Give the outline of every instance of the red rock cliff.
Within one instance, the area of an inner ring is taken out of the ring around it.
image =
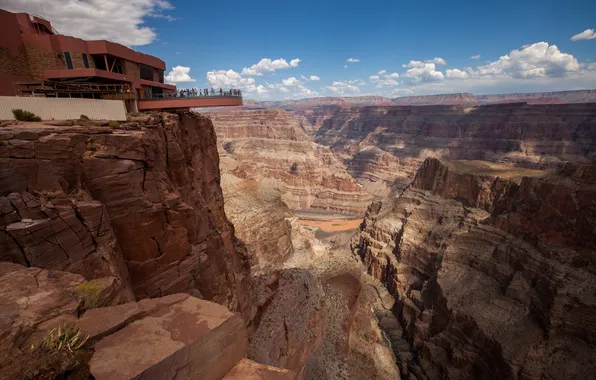
[[[66,270],[82,274],[88,279],[114,274],[137,298],[154,297],[186,291],[234,308],[240,307],[242,295],[239,285],[248,269],[235,245],[233,227],[224,214],[215,131],[209,119],[191,114],[152,114],[136,117],[116,129],[91,125],[83,126],[53,126],[36,123],[6,126],[0,130],[0,151],[1,259],[44,268]]]

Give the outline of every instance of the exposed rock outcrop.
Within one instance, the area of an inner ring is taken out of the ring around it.
[[[36,268],[26,268],[17,264],[0,262],[0,377],[8,379],[42,379],[75,377],[108,380],[140,378],[161,379],[196,379],[213,380],[238,378],[244,374],[243,378],[256,379],[287,380],[294,379],[294,374],[290,371],[264,365],[243,359],[248,345],[247,333],[244,321],[240,315],[231,312],[224,306],[183,294],[175,294],[159,298],[88,310],[81,316],[85,299],[80,294],[80,287],[85,284],[82,275]],[[43,346],[52,332],[65,331],[69,325],[79,329],[80,345],[67,347],[71,335],[61,335],[61,344],[49,347]]]
[[[319,126],[314,136],[315,142],[329,147],[347,161],[349,172],[373,194],[380,195],[399,193],[413,180],[417,169],[426,157],[433,157],[448,160],[481,160],[531,169],[555,168],[566,161],[586,163],[596,157],[596,118],[596,103],[545,105],[531,105],[523,103],[473,106],[455,105],[333,108],[313,108],[307,113],[303,111],[297,112],[309,120],[310,124]]]
[[[592,359],[596,354],[596,304],[595,299],[596,285],[596,226],[594,222],[596,193],[595,164],[580,166],[568,164],[558,172],[523,178],[520,182],[478,174],[478,168],[446,164],[427,158],[412,184],[393,202],[374,203],[369,209],[360,233],[352,242],[353,252],[361,257],[371,274],[382,282],[396,300],[394,309],[413,354],[403,353],[402,374],[413,374],[419,379],[500,378],[504,379],[591,378],[596,368]]]
[[[155,114],[134,117],[116,129],[94,126],[55,126],[39,123],[6,126],[0,129],[0,176],[2,228],[0,239],[3,260],[80,273],[88,279],[102,277],[110,274],[119,278],[124,285],[130,283],[136,298],[161,296],[184,291],[188,291],[235,309],[242,306],[242,280],[248,273],[248,266],[235,244],[233,227],[224,214],[222,191],[219,184],[219,164],[215,133],[210,120],[193,114]]]
[[[392,353],[380,330],[371,308],[372,296],[361,285],[363,267],[348,255],[347,243],[333,253],[330,244],[319,241],[311,230],[302,226],[292,212],[281,200],[278,192],[266,184],[238,178],[225,173],[222,177],[226,213],[234,223],[237,236],[245,245],[247,254],[250,259],[252,275],[249,287],[253,307],[250,313],[248,358],[266,364],[291,370],[301,379],[398,379],[399,375]]]
[[[226,213],[235,227],[236,236],[246,244],[252,275],[256,276],[290,266],[308,265],[326,253],[329,249],[315,239],[313,232],[303,227],[294,214],[282,200],[279,192],[270,186],[251,180],[244,180],[229,174],[222,174],[222,186],[225,202],[225,209]]]
[[[349,174],[341,160],[326,147],[313,143],[297,121],[288,112],[276,110],[266,111],[241,111],[212,113],[208,114],[212,119],[219,137],[219,143],[227,155],[222,171],[231,173],[238,177],[256,180],[260,182],[267,181],[280,190],[283,201],[294,210],[312,210],[327,211],[362,215],[372,198]]]

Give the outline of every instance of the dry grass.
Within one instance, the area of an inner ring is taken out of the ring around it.
[[[81,349],[88,339],[88,335],[85,335],[80,328],[69,325],[65,325],[50,330],[46,335],[40,345],[41,348],[47,351],[55,351],[66,350],[71,353],[79,349]]]

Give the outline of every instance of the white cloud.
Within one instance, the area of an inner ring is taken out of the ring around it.
[[[556,45],[550,45],[546,42],[539,42],[524,47],[520,50],[512,50],[509,55],[502,56],[496,61],[482,66],[478,66],[475,75],[484,76],[510,76],[515,78],[556,77],[566,76],[566,74],[579,71],[580,67],[576,58],[569,54],[560,52]]]
[[[377,88],[392,87],[397,86],[399,83],[395,80],[399,78],[399,74],[395,72],[388,75],[386,70],[380,70],[377,75],[373,75],[369,77],[369,80],[376,85]]]
[[[413,77],[413,81],[391,90],[389,95],[423,95],[460,92],[469,92],[478,94],[487,93],[531,92],[571,90],[590,88],[596,87],[596,65],[587,62],[581,63],[572,55],[560,51],[557,46],[542,42],[526,45],[514,50],[495,61],[472,68],[468,67],[464,69],[446,69],[442,80],[423,80],[425,75],[431,75],[432,71],[438,72],[431,62],[412,61],[403,67],[409,68],[402,77]]]
[[[446,65],[446,61],[442,58],[438,57],[436,57],[431,60],[424,61],[428,63],[433,63],[439,65]]]
[[[360,59],[356,58],[349,58],[345,61],[351,63],[356,63],[360,62]]]
[[[314,96],[319,95],[307,87],[304,82],[294,77],[290,77],[285,79],[284,79],[279,83],[267,83],[267,87],[272,91],[271,94],[276,95],[274,94],[282,95],[286,99],[303,97],[307,96]],[[305,80],[309,80],[305,76],[301,76]]]
[[[333,93],[342,96],[361,92],[359,86],[364,86],[365,82],[361,80],[345,80],[343,81],[334,81],[331,85],[323,87]]]
[[[408,67],[410,67],[407,71],[403,76],[408,78],[412,78],[414,82],[424,82],[439,81],[444,79],[444,75],[441,71],[437,71],[436,68],[435,63],[428,63],[417,61],[410,61]]]
[[[309,77],[307,77],[303,75],[301,75],[301,78],[305,81],[318,81],[321,79],[317,76],[313,75]]]
[[[103,39],[119,43],[128,46],[138,46],[150,44],[157,38],[156,31],[144,24],[146,17],[156,17],[168,19],[172,17],[162,13],[174,7],[166,0],[140,0],[132,1],[110,0],[54,0],[50,1],[40,0],[1,0],[1,8],[13,12],[25,12],[40,15],[43,8],[43,13],[59,33],[89,40]]]
[[[299,58],[292,59],[289,64],[285,59],[281,58],[274,60],[267,58],[263,58],[257,63],[248,68],[246,66],[242,71],[242,75],[251,76],[262,76],[264,73],[273,72],[280,69],[287,69],[293,67],[297,67],[301,61]]]
[[[469,74],[467,72],[457,69],[447,69],[446,72],[446,77],[449,79],[465,79],[469,78]]]
[[[476,60],[480,59],[481,56],[479,55],[473,55],[475,56],[471,56],[470,59],[472,60]]]
[[[596,39],[596,34],[594,29],[586,29],[586,30],[582,32],[571,37],[571,40],[574,41],[583,40]]]
[[[193,79],[190,75],[190,67],[178,66],[174,66],[168,74],[164,78],[166,83],[176,84],[177,83],[192,82],[196,82],[196,79]]]
[[[411,60],[408,64],[403,64],[402,67],[405,68],[423,68],[427,67],[427,64],[440,65],[446,65],[446,61],[443,58],[437,57],[434,58],[430,60],[420,61]]]
[[[243,89],[249,91],[255,91],[259,86],[255,86],[255,80],[252,78],[247,78],[243,77],[238,73],[233,70],[215,70],[207,72],[206,77],[211,87],[225,87],[223,88],[233,87]]]
[[[344,65],[344,68],[347,68],[348,66],[349,65]]]
[[[282,80],[282,84],[285,86],[295,86],[301,83],[299,80],[294,77],[289,77],[291,78],[284,79]]]

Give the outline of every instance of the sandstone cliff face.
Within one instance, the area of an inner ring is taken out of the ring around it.
[[[396,191],[403,189],[414,177],[415,172],[425,158],[432,157],[454,160],[482,160],[536,169],[554,168],[566,161],[586,163],[595,156],[596,104],[531,105],[518,103],[512,104],[473,106],[422,106],[342,108],[315,108],[307,117],[312,125],[321,125],[314,136],[317,143],[328,146],[349,161],[348,167],[356,176],[371,170],[378,186],[384,187],[391,183]],[[372,165],[362,156],[367,156],[369,147],[375,147],[381,150],[376,154],[380,161]],[[397,157],[397,163],[383,159],[384,152]],[[392,178],[385,176],[389,172],[399,173]],[[359,176],[359,180],[371,181],[370,178]]]
[[[210,114],[219,136],[219,143],[228,156],[235,163],[223,167],[222,171],[229,171],[238,177],[260,181],[270,180],[272,184],[280,190],[283,200],[291,208],[297,210],[314,210],[356,214],[363,214],[372,197],[348,174],[344,165],[328,148],[313,143],[296,120],[288,112],[273,110],[271,111],[239,111]]]
[[[405,163],[409,160],[397,157],[375,146],[368,146],[360,150],[349,162],[348,167],[348,171],[369,193],[381,198],[386,198],[395,196],[401,192],[411,181],[415,174],[415,171],[412,166]]]
[[[94,126],[55,126],[33,123],[6,126],[0,130],[0,183],[2,212],[1,259],[44,268],[66,270],[81,274],[87,278],[103,277],[108,274],[118,277],[123,285],[138,298],[161,296],[183,291],[197,292],[201,297],[235,308],[239,306],[240,283],[249,270],[235,246],[233,228],[224,213],[222,192],[219,183],[218,159],[215,134],[210,120],[194,115],[152,114],[135,117],[117,129]]]
[[[222,174],[222,186],[225,203],[225,210],[235,228],[236,235],[246,246],[251,269],[251,275],[256,276],[286,267],[311,263],[317,258],[326,255],[328,248],[316,240],[313,232],[300,225],[299,220],[282,200],[278,191],[268,185],[259,183],[255,181],[241,179],[230,174]]]
[[[505,379],[592,378],[596,368],[592,359],[596,354],[595,245],[596,227],[594,223],[596,187],[594,179],[596,164],[585,166],[568,165],[560,171],[542,176],[524,177],[520,182],[483,175],[442,164],[437,160],[427,158],[412,184],[393,202],[375,203],[370,207],[360,233],[352,242],[353,252],[361,257],[371,274],[383,282],[396,301],[393,312],[398,317],[413,354],[403,353],[402,374],[412,373],[420,379],[500,378]]]

